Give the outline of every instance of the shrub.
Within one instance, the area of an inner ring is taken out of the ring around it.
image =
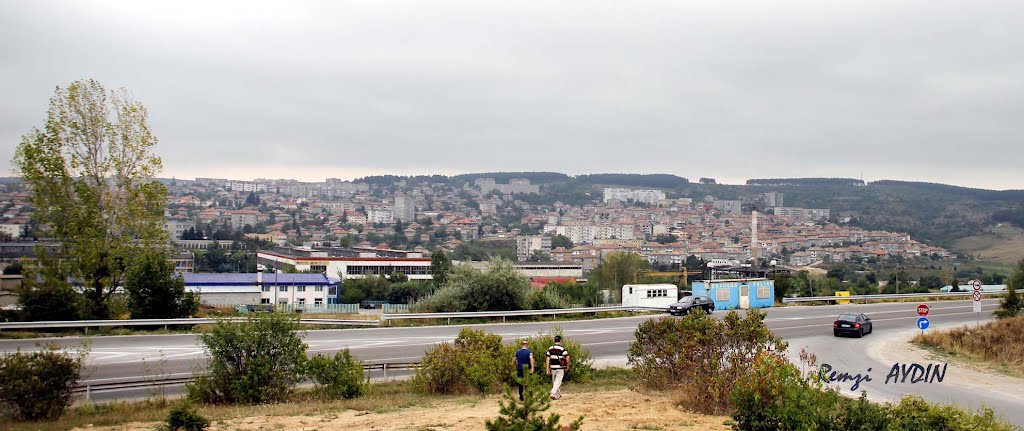
[[[466,328],[461,330],[453,344],[444,343],[427,350],[413,380],[416,387],[423,392],[448,394],[473,392],[482,393],[491,393],[496,391],[510,373],[511,354],[505,354],[509,351],[503,347],[501,336]]]
[[[550,290],[545,289],[543,290],[537,290],[530,292],[527,298],[526,305],[527,309],[535,310],[554,309],[569,308],[569,302],[555,292],[554,289]]]
[[[237,403],[256,404],[284,400],[294,385],[301,379],[301,373],[305,360],[306,345],[302,341],[302,336],[297,332],[300,328],[297,319],[285,315],[273,313],[252,314],[243,322],[219,322],[208,332],[200,335],[200,339],[210,357],[208,365],[209,374],[199,378],[188,387],[189,398],[208,403]]]
[[[80,378],[85,352],[71,354],[54,349],[49,349],[30,353],[21,352],[7,353],[0,357],[0,407],[9,412],[14,418],[22,420],[35,420],[54,419],[60,416],[69,404],[73,390]]]
[[[570,425],[559,426],[560,416],[554,413],[546,418],[542,414],[550,408],[549,394],[535,376],[526,373],[523,378],[515,377],[515,381],[524,386],[524,398],[521,402],[511,388],[506,388],[504,399],[500,403],[500,416],[493,422],[489,420],[485,422],[485,426],[488,431],[578,431],[584,418],[580,417]]]
[[[845,400],[834,390],[823,390],[816,380],[803,376],[796,367],[779,354],[766,352],[758,356],[753,364],[751,372],[742,374],[736,381],[730,397],[735,409],[732,416],[734,421],[733,426],[734,430],[753,431],[798,430],[829,430],[836,426],[838,413],[835,408]],[[837,429],[850,429],[867,430],[858,427]]]
[[[180,430],[187,431],[202,431],[207,429],[210,424],[210,421],[196,412],[188,403],[181,403],[171,409],[166,419],[164,429],[171,431],[176,431]]]
[[[451,394],[469,392],[469,387],[462,372],[461,358],[465,354],[449,343],[442,343],[428,349],[424,354],[422,361],[413,378],[413,384],[419,391],[430,394]]]
[[[734,310],[728,313],[723,320],[716,320],[704,313],[692,313],[681,319],[673,318],[652,319],[641,323],[636,332],[636,340],[630,346],[628,360],[644,385],[655,388],[680,387],[682,398],[695,409],[707,413],[722,413],[731,411],[731,393],[737,379],[751,372],[749,365],[760,355],[770,352],[784,352],[787,345],[771,333],[763,323],[765,313],[751,309],[744,318]]]
[[[738,379],[732,393],[734,407],[732,428],[738,431],[796,430],[801,431],[893,431],[942,430],[951,431],[990,430],[1001,431],[1014,429],[1009,424],[997,419],[991,409],[983,409],[976,414],[955,407],[930,404],[918,398],[908,396],[895,405],[869,403],[864,394],[856,401],[841,396],[834,390],[823,386],[812,365],[812,372],[803,375],[780,355],[762,354],[753,362],[753,372],[744,375]]]
[[[444,286],[432,295],[424,298],[415,304],[414,311],[421,312],[488,311],[522,310],[526,305],[527,295],[530,289],[528,279],[520,274],[511,262],[504,259],[491,259],[485,271],[476,270],[467,264],[459,265],[450,272]]]
[[[554,344],[554,336],[558,335],[562,336],[562,345],[570,356],[569,370],[565,375],[563,381],[574,383],[586,382],[591,380],[594,374],[593,361],[589,349],[583,347],[581,343],[564,336],[561,328],[556,328],[552,333],[541,333],[528,339],[536,362],[535,372],[541,382],[551,382],[551,377],[545,374],[546,350]],[[512,346],[505,357],[512,358],[518,346]]]
[[[1018,315],[1024,307],[1020,295],[1017,291],[1020,286],[1024,283],[1024,259],[1017,263],[1016,271],[1007,286],[1007,291],[1006,295],[1000,302],[999,308],[995,312],[998,318],[1004,319],[1014,317]]]
[[[307,374],[321,394],[331,398],[354,398],[363,394],[366,384],[366,380],[361,362],[352,355],[348,349],[344,349],[332,357],[318,355],[309,360],[306,367]]]

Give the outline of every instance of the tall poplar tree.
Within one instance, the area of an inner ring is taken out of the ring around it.
[[[108,91],[96,80],[73,81],[67,88],[57,87],[51,100],[43,129],[34,129],[22,137],[13,160],[14,169],[33,192],[31,200],[38,210],[32,215],[44,234],[62,242],[60,257],[69,278],[82,284],[89,308],[86,314],[94,318],[109,318],[108,300],[122,279],[125,270],[139,247],[166,246],[167,239],[162,227],[167,190],[153,178],[162,168],[161,160],[151,152],[157,141],[147,122],[147,110],[124,89]]]

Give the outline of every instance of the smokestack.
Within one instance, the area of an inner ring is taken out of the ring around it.
[[[756,258],[760,258],[760,247],[757,235],[758,223],[758,218],[757,220],[758,212],[755,210],[752,211],[751,230],[751,243],[750,248],[752,257]]]

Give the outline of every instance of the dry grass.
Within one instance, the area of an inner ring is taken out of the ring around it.
[[[954,244],[955,249],[969,253],[980,260],[996,262],[1005,265],[1012,265],[1024,258],[1024,230],[1007,224],[990,228],[988,231],[975,235],[959,239]]]
[[[393,381],[372,384],[367,394],[359,398],[348,400],[323,400],[318,398],[309,390],[298,391],[288,403],[253,406],[237,405],[204,405],[198,407],[198,412],[215,423],[234,419],[260,416],[281,417],[296,417],[334,415],[344,411],[367,412],[381,414],[416,407],[429,407],[441,404],[475,404],[486,398],[479,395],[460,395],[454,396],[426,395],[415,392],[408,381]],[[174,402],[160,399],[132,403],[88,404],[72,408],[57,421],[47,422],[15,422],[0,416],[0,429],[15,431],[39,430],[43,431],[120,425],[135,422],[153,422],[164,421]],[[566,393],[593,393],[629,389],[635,381],[630,370],[623,369],[605,369],[596,371],[594,380],[588,383],[567,385]]]
[[[389,382],[371,385],[369,393],[362,397],[349,400],[324,400],[317,398],[308,390],[298,391],[288,403],[252,406],[242,405],[206,405],[198,407],[199,413],[214,422],[237,418],[257,416],[312,416],[351,410],[381,413],[410,407],[425,406],[444,401],[461,402],[479,397],[463,396],[431,396],[415,393],[407,382]],[[118,425],[133,422],[146,422],[163,421],[172,407],[173,401],[157,399],[130,403],[122,402],[96,405],[88,404],[72,408],[57,421],[47,422],[13,422],[5,418],[0,418],[0,429],[15,431],[22,430],[64,430],[79,427]]]
[[[916,336],[912,342],[945,354],[979,363],[1015,375],[1024,375],[1024,315],[1013,318],[994,321],[978,327],[966,326],[946,331],[936,331]]]

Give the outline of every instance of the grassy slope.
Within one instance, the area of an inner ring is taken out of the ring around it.
[[[1024,258],[1024,230],[1004,224],[988,229],[984,232],[957,240],[954,248],[966,252],[984,262],[989,262],[998,266],[1010,266]]]
[[[994,321],[978,327],[966,326],[945,331],[938,331],[916,336],[912,342],[954,358],[963,359],[1011,375],[1024,375],[1024,315],[1013,318]]]

